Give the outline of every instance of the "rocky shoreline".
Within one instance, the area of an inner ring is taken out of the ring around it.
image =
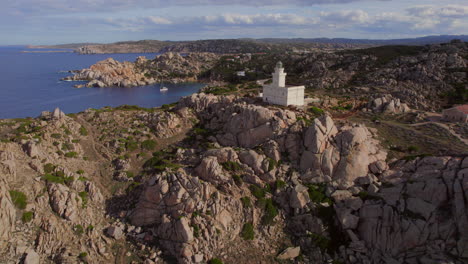
[[[119,62],[111,58],[99,62],[86,69],[75,71],[73,76],[69,76],[62,79],[64,81],[87,81],[88,83],[84,85],[76,85],[75,88],[90,87],[131,87],[149,85],[162,82],[178,83],[185,82],[194,82],[199,81],[199,75],[212,67],[219,57],[217,55],[209,53],[191,53],[184,56],[177,53],[167,53],[157,56],[154,60],[149,60],[145,57],[139,56],[135,62]]]

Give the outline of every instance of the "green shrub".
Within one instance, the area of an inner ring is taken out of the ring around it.
[[[192,225],[193,229],[193,233],[194,237],[198,238],[200,235],[200,227],[197,225]]]
[[[9,193],[13,203],[17,208],[21,209],[25,209],[27,205],[27,197],[23,192],[14,190],[10,190]]]
[[[24,212],[22,216],[22,218],[21,218],[23,223],[27,223],[31,221],[33,219],[34,213],[30,211],[26,211],[28,212]]]
[[[312,202],[319,204],[320,203],[327,203],[330,205],[333,203],[332,200],[325,195],[326,185],[324,184],[306,184],[306,187],[308,187],[308,190],[309,196]]]
[[[90,232],[94,230],[94,226],[90,224],[89,224],[86,229],[89,233]]]
[[[73,229],[74,229],[74,232],[78,235],[82,235],[84,233],[84,229],[82,225],[78,224],[79,225],[75,225]]]
[[[286,183],[282,180],[276,180],[275,183],[275,190],[279,190],[285,187],[286,185]]]
[[[156,141],[152,140],[146,140],[141,143],[141,148],[145,150],[154,150],[157,144]]]
[[[309,236],[312,240],[313,243],[322,250],[324,251],[329,249],[331,243],[330,239],[329,239],[322,235],[314,233],[310,233]]]
[[[270,171],[276,168],[277,164],[277,163],[274,159],[270,158],[268,158],[269,163],[268,170],[269,171]]]
[[[80,175],[84,174],[84,170],[80,169],[75,172]]]
[[[223,264],[223,263],[220,259],[216,258],[214,258],[210,260],[209,259],[208,264]]]
[[[88,255],[88,253],[86,252],[82,252],[77,256],[81,259],[83,259],[87,257]]]
[[[78,143],[81,141],[78,139],[74,139],[73,138],[72,143]]]
[[[255,235],[254,228],[252,223],[245,223],[242,229],[241,233],[241,237],[245,240],[253,240]]]
[[[272,199],[266,199],[264,214],[262,218],[262,224],[267,225],[272,225],[274,222],[274,218],[278,215],[278,211],[275,205],[274,204]]]
[[[67,135],[71,135],[72,133],[69,129],[63,126],[61,127],[64,129],[64,133]]]
[[[72,144],[68,143],[64,142],[66,143],[62,143],[62,147],[61,149],[65,151],[69,150],[73,150],[74,148],[74,146]]]
[[[80,192],[78,193],[79,195],[82,200],[82,208],[86,208],[88,201],[88,193],[85,191]]]
[[[230,171],[240,171],[241,169],[241,167],[239,163],[231,161],[229,161],[221,163],[222,166],[225,170]]]
[[[237,175],[234,175],[232,176],[234,181],[236,184],[237,185],[239,186],[242,185],[242,181],[243,183],[241,176],[236,174]]]
[[[322,115],[324,112],[324,110],[320,108],[313,106],[310,109],[310,111],[315,115]]]
[[[126,174],[128,178],[133,178],[134,177],[134,173],[130,171],[126,171]]]
[[[51,137],[56,139],[60,139],[61,138],[61,134],[57,133],[53,133],[52,135],[51,133]]]
[[[45,173],[50,173],[54,171],[56,167],[56,166],[50,163],[46,163],[48,164],[45,164],[43,168]]]
[[[83,126],[82,125],[79,129],[79,132],[81,136],[87,136],[88,134],[88,133],[87,129]]]
[[[252,204],[250,198],[246,196],[247,197],[243,197],[240,199],[244,208],[248,208],[252,206]]]
[[[249,188],[253,196],[257,198],[258,199],[264,198],[266,193],[265,190],[255,185],[251,185],[250,188]]]
[[[419,150],[420,149],[416,146],[410,146],[406,149],[410,152],[415,152]]]
[[[137,149],[138,149],[138,142],[134,141],[127,141],[125,144],[125,149],[126,147],[127,151],[133,151]]]
[[[65,155],[65,157],[70,158],[75,158],[79,155],[78,154],[77,152],[67,152]]]
[[[73,181],[73,177],[68,177],[62,172],[60,171],[53,174],[47,173],[46,174],[42,176],[42,179],[48,182],[68,185],[69,184]]]

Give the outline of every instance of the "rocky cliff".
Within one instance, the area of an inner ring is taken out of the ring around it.
[[[24,258],[30,263],[129,263],[165,263],[172,260],[181,263],[202,263],[221,258],[226,263],[269,263],[290,260],[297,263],[465,263],[468,258],[467,208],[468,186],[468,157],[461,156],[427,157],[414,157],[403,160],[388,159],[374,129],[353,122],[333,120],[328,114],[313,118],[305,112],[263,105],[254,99],[211,95],[200,93],[184,98],[172,107],[148,109],[129,106],[92,110],[66,116],[58,109],[52,113],[45,112],[37,119],[1,120],[0,172],[0,263],[15,263]]]

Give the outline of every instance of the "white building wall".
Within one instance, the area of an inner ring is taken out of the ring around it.
[[[297,86],[295,87],[289,87],[288,90],[287,101],[287,105],[295,105],[300,106],[304,105],[304,93],[305,87],[303,86]]]
[[[280,88],[268,85],[264,86],[263,93],[263,101],[266,102],[273,104],[284,105],[288,104],[287,103],[287,90],[284,88]]]

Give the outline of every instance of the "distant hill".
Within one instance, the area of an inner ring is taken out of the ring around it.
[[[336,38],[294,38],[290,39],[286,38],[274,38],[252,39],[243,39],[248,40],[266,43],[315,43],[338,44],[367,45],[421,45],[434,44],[445,43],[450,41],[454,39],[459,39],[463,41],[468,41],[468,35],[440,35],[438,36],[428,36],[415,38],[393,39],[384,40],[366,39],[358,39]]]
[[[202,52],[225,53],[257,53],[281,51],[310,51],[319,49],[326,50],[366,48],[375,46],[392,45],[422,45],[443,43],[451,41],[453,39],[459,39],[463,41],[468,41],[468,35],[441,35],[439,36],[429,36],[416,38],[396,39],[383,40],[365,39],[329,38],[271,38],[253,39],[249,38],[233,39],[219,39],[188,41],[169,41],[151,40],[129,41],[118,42],[109,44],[92,44],[88,43],[78,44],[70,44],[47,46],[29,46],[35,48],[75,49],[75,52],[82,54],[124,53],[152,53],[175,52]]]
[[[75,49],[88,45],[95,45],[99,43],[69,43],[71,44],[66,44],[48,45],[28,45],[27,48],[38,49]]]

